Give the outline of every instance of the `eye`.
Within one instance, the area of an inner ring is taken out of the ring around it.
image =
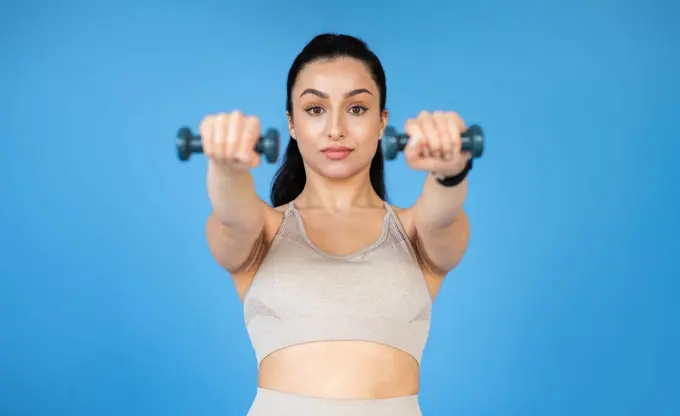
[[[321,107],[317,106],[306,107],[305,111],[311,115],[315,116],[321,114],[323,110]]]
[[[350,113],[353,115],[358,116],[364,113],[367,109],[366,107],[360,106],[357,105],[350,108]]]

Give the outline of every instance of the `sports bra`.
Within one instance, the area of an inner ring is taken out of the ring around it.
[[[307,342],[337,340],[360,340],[386,344],[410,354],[420,365],[430,326],[432,301],[414,249],[399,219],[389,204],[385,202],[386,212],[381,236],[372,244],[346,256],[329,255],[315,246],[306,234],[301,216],[292,201],[285,212],[283,220],[244,298],[244,316],[246,328],[256,354],[258,367],[263,359],[273,352],[286,347]]]

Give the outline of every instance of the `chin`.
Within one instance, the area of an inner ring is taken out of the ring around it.
[[[336,180],[340,180],[350,178],[356,175],[361,172],[365,168],[360,166],[356,166],[355,164],[338,162],[334,162],[330,163],[326,163],[326,165],[316,166],[314,170],[323,177]]]

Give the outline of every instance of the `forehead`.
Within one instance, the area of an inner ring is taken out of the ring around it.
[[[302,69],[298,75],[294,91],[300,91],[309,88],[314,88],[327,93],[332,96],[343,94],[354,89],[362,88],[366,88],[373,92],[377,96],[377,86],[374,81],[368,67],[361,61],[351,58],[337,58],[333,59],[327,59],[311,62]]]

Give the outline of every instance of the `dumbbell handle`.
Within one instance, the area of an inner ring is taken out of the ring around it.
[[[181,127],[177,133],[177,139],[176,146],[178,157],[181,161],[186,161],[190,158],[191,154],[198,153],[203,153],[202,139],[200,135],[194,133],[187,127]],[[280,142],[278,130],[271,128],[257,140],[254,151],[264,156],[269,163],[275,163],[278,159]]]
[[[483,131],[479,125],[471,125],[468,129],[461,134],[461,147],[463,151],[470,152],[473,158],[478,158],[482,156],[484,148],[484,136]],[[386,159],[390,160],[395,158],[398,152],[404,150],[409,140],[409,136],[404,133],[399,133],[392,127],[386,127],[383,137],[383,149]]]

